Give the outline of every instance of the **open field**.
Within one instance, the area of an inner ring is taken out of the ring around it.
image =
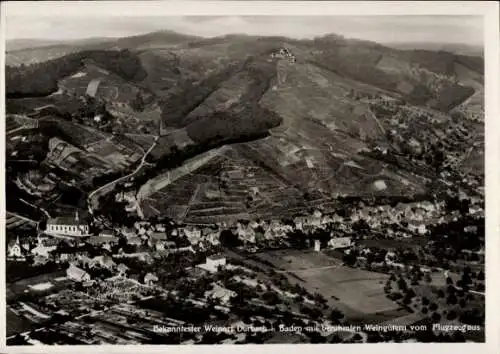
[[[256,257],[271,263],[288,275],[290,280],[303,286],[311,293],[318,292],[326,298],[331,306],[340,308],[348,317],[357,317],[361,315],[370,315],[397,310],[400,306],[391,300],[387,299],[383,289],[388,276],[386,275],[343,266],[340,261],[331,258],[321,253],[288,250],[286,251],[275,251],[259,253]]]
[[[24,226],[29,227],[29,226],[34,227],[36,226],[36,222],[32,220],[7,212],[6,215],[5,225],[7,230],[19,228]]]
[[[46,273],[17,281],[13,283],[7,284],[7,288],[14,293],[20,293],[25,290],[26,290],[30,287],[41,283],[50,282],[57,278],[66,276],[65,271],[57,271],[50,273]]]
[[[99,156],[99,157],[104,159],[115,168],[119,170],[127,167],[141,158],[142,149],[138,145],[134,146],[125,146],[121,140],[117,141],[117,137],[112,137],[114,138],[100,141],[87,148],[88,151]]]
[[[53,130],[58,132],[66,137],[68,142],[78,147],[84,147],[88,145],[104,139],[108,137],[108,135],[95,129],[72,122],[60,119],[48,118],[43,118],[39,120],[41,128],[47,131]]]

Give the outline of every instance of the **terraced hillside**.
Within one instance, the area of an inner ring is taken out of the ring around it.
[[[347,39],[334,35],[308,40],[296,40],[278,37],[267,38],[236,35],[206,39],[165,33],[108,41],[97,50],[78,52],[41,64],[7,70],[8,108],[22,115],[24,102],[32,106],[47,104],[57,107],[70,97],[84,96],[93,81],[99,82],[95,100],[104,104],[111,117],[105,128],[110,132],[125,134],[140,142],[160,138],[146,161],[153,165],[146,175],[154,181],[145,181],[140,194],[141,207],[146,215],[167,215],[192,222],[210,222],[225,217],[244,218],[249,215],[269,216],[300,212],[314,206],[330,208],[338,195],[369,196],[412,196],[429,193],[437,180],[444,180],[439,168],[452,165],[470,172],[471,156],[481,156],[478,141],[483,134],[483,124],[474,124],[484,116],[482,58],[422,50],[398,50],[370,42]],[[33,87],[17,82],[24,69],[31,78],[48,68],[49,75]],[[276,55],[283,48],[292,53],[294,60]],[[464,146],[475,147],[466,156],[461,151]],[[84,120],[77,124],[90,124]]]

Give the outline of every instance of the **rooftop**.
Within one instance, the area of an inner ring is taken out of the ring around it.
[[[216,254],[214,255],[208,256],[207,259],[214,260],[218,260],[227,258],[224,255],[220,254]]]
[[[47,225],[51,224],[58,225],[69,225],[73,226],[84,225],[86,224],[85,221],[79,220],[78,222],[74,217],[64,216],[63,217],[59,217],[51,218],[47,221]]]

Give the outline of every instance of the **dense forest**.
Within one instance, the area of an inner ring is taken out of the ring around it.
[[[283,119],[273,112],[257,106],[245,105],[236,115],[229,112],[220,112],[210,116],[202,118],[187,127],[188,133],[191,139],[201,144],[206,144],[210,142],[218,142],[222,143],[232,140],[251,140],[256,136],[268,133],[268,130],[280,124]]]
[[[248,61],[231,65],[217,73],[206,78],[200,82],[195,84],[188,81],[182,84],[174,91],[162,100],[162,119],[166,126],[182,127],[184,122],[183,120],[185,116],[201,104],[211,94],[219,87],[219,85],[244,68]]]
[[[58,90],[58,80],[70,75],[81,69],[84,64],[84,60],[90,60],[95,62],[101,67],[118,75],[127,80],[136,81],[141,81],[148,75],[142,66],[139,57],[128,50],[114,51],[109,51],[97,50],[95,51],[85,51],[74,53],[55,59],[26,66],[22,65],[18,67],[6,67],[6,94],[7,98],[17,98],[46,96]]]

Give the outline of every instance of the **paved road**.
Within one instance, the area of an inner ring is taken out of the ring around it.
[[[51,218],[50,214],[43,208],[35,205],[23,199],[18,199],[22,202],[34,208],[39,210],[45,214],[47,218]]]

